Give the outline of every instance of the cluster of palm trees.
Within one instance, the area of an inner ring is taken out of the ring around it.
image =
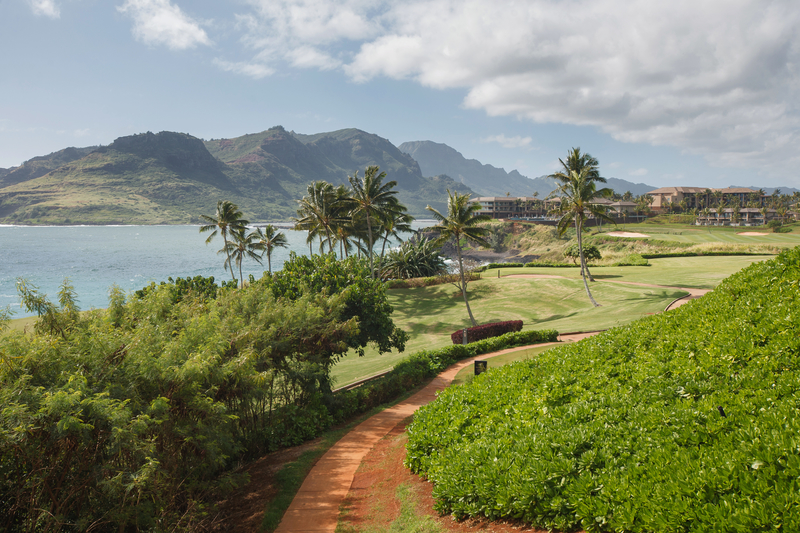
[[[200,215],[208,224],[201,226],[199,231],[203,233],[212,231],[206,240],[206,244],[210,243],[218,234],[222,236],[224,243],[223,248],[219,250],[217,254],[226,254],[224,268],[230,271],[233,281],[237,281],[233,267],[234,262],[239,269],[239,285],[243,283],[242,264],[245,258],[253,259],[261,265],[263,257],[267,257],[269,271],[271,274],[271,255],[275,248],[285,248],[288,243],[285,235],[270,224],[266,225],[263,229],[258,227],[248,232],[247,227],[249,223],[243,216],[237,205],[229,201],[219,200],[217,206],[216,212],[213,216],[207,215]]]
[[[315,181],[308,185],[307,194],[299,201],[298,216],[294,219],[295,229],[308,231],[309,253],[313,254],[312,243],[319,240],[319,253],[336,252],[338,247],[339,258],[348,257],[351,253],[364,254],[368,257],[373,275],[380,277],[388,241],[393,237],[398,238],[399,233],[412,232],[411,222],[415,219],[408,214],[406,207],[397,200],[397,181],[384,181],[386,173],[380,171],[379,166],[368,166],[361,178],[356,171],[353,176],[348,176],[350,187],[343,185],[335,186],[324,181]],[[378,240],[382,240],[377,269],[375,267],[375,245]]]

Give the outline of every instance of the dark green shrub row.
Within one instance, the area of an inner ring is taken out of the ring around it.
[[[612,266],[651,266],[648,260],[640,254],[631,254],[614,263]]]
[[[518,332],[522,330],[523,323],[520,319],[513,321],[505,321],[479,325],[472,327],[466,329],[468,342],[481,340],[502,335],[509,332]],[[463,340],[464,328],[451,334],[451,339],[454,344],[462,344]]]
[[[566,268],[572,268],[578,266],[577,264],[561,262],[541,261],[535,261],[527,263],[523,266],[528,267],[543,267]]]
[[[640,255],[646,259],[650,259],[676,257],[716,256],[731,256],[754,255],[775,255],[767,252],[726,251],[708,251],[706,252],[676,252],[654,253],[644,253]]]
[[[525,263],[489,263],[478,268],[473,271],[478,272],[484,272],[490,269],[507,268],[516,268],[525,266]]]
[[[390,373],[381,378],[367,383],[355,389],[335,393],[330,401],[329,406],[333,420],[342,421],[392,400],[412,388],[435,376],[459,360],[512,347],[533,344],[557,341],[558,334],[557,330],[531,330],[526,331],[507,333],[503,335],[463,345],[454,345],[435,350],[417,352],[399,362]]]
[[[756,263],[723,281],[713,292],[676,310],[654,316],[545,353],[532,360],[512,364],[480,375],[469,385],[448,389],[417,413],[408,431],[407,465],[433,482],[437,510],[460,516],[518,519],[546,529],[629,532],[800,531],[800,350],[800,248],[782,252],[777,259]]]
[[[384,283],[387,289],[413,288],[434,286],[452,282],[458,278],[459,274],[444,274],[438,276],[419,278],[389,280]],[[480,269],[464,274],[469,281],[480,279]]]

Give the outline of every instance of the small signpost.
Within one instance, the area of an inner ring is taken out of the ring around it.
[[[475,360],[474,363],[474,375],[478,375],[482,373],[487,371],[488,367],[488,361],[484,360]]]

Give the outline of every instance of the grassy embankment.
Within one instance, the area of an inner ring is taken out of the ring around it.
[[[525,329],[556,329],[563,332],[600,330],[629,323],[649,314],[661,312],[674,299],[686,295],[685,291],[601,282],[607,280],[662,285],[667,287],[714,288],[722,279],[754,262],[765,260],[770,256],[726,256],[722,257],[689,257],[652,259],[650,267],[594,267],[591,272],[599,281],[590,285],[592,293],[601,306],[593,309],[586,296],[577,268],[519,268],[501,269],[499,280],[497,269],[483,273],[484,278],[469,285],[470,302],[476,319],[482,323],[503,320],[523,320]],[[441,347],[450,343],[450,333],[469,324],[463,300],[451,284],[431,287],[389,290],[389,299],[395,310],[393,317],[397,325],[410,333],[411,338],[404,353],[377,354],[369,350],[366,356],[347,355],[332,370],[339,386],[390,368],[408,354],[418,350]],[[518,274],[563,276],[568,279],[543,279],[509,277]]]
[[[605,283],[599,281],[618,281],[676,287],[713,289],[726,277],[756,261],[766,260],[771,256],[719,256],[663,258],[650,259],[647,267],[615,267],[610,265],[632,254],[678,252],[708,252],[712,251],[766,253],[800,245],[800,227],[791,233],[776,234],[762,228],[698,227],[655,219],[645,223],[624,225],[624,230],[650,236],[642,239],[607,239],[607,233],[623,230],[623,225],[592,228],[590,239],[597,239],[604,259],[591,269],[598,282],[590,285],[593,294],[602,307],[592,309],[584,291],[577,268],[506,268],[499,270],[490,270],[482,274],[483,279],[472,283],[469,289],[470,302],[477,320],[482,323],[500,320],[523,320],[525,329],[555,328],[560,331],[588,331],[608,328],[629,323],[647,315],[660,312],[674,299],[687,294],[681,291]],[[395,310],[394,319],[397,325],[411,334],[405,353],[378,354],[370,350],[361,358],[352,354],[343,358],[333,370],[337,385],[343,385],[390,368],[408,354],[418,350],[445,346],[451,342],[449,334],[469,324],[463,302],[454,285],[441,285],[433,287],[389,290],[389,299]],[[560,239],[552,226],[492,222],[492,228],[502,235],[504,249],[519,249],[521,254],[539,255],[549,261],[564,262],[563,251],[575,241],[573,229]],[[561,276],[568,279],[511,278],[519,274]],[[759,232],[767,235],[753,236],[738,235],[744,232]]]

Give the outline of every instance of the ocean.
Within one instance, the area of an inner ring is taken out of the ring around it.
[[[204,244],[209,233],[199,234],[199,226],[0,226],[0,308],[11,307],[13,319],[32,315],[21,308],[15,284],[19,278],[24,278],[55,302],[59,288],[67,277],[74,286],[81,310],[107,307],[109,289],[115,285],[129,293],[155,282],[166,281],[168,277],[214,276],[217,281],[231,279],[231,274],[222,268],[226,256],[216,253],[224,244],[219,234],[209,245]],[[272,256],[272,271],[280,270],[292,250],[299,255],[307,255],[306,233],[283,228],[290,246],[274,250]],[[266,256],[263,266],[252,260],[245,260],[242,271],[246,280],[250,273],[259,278],[267,269]],[[433,221],[415,221],[414,229],[432,225]],[[314,253],[319,248],[315,242]]]

